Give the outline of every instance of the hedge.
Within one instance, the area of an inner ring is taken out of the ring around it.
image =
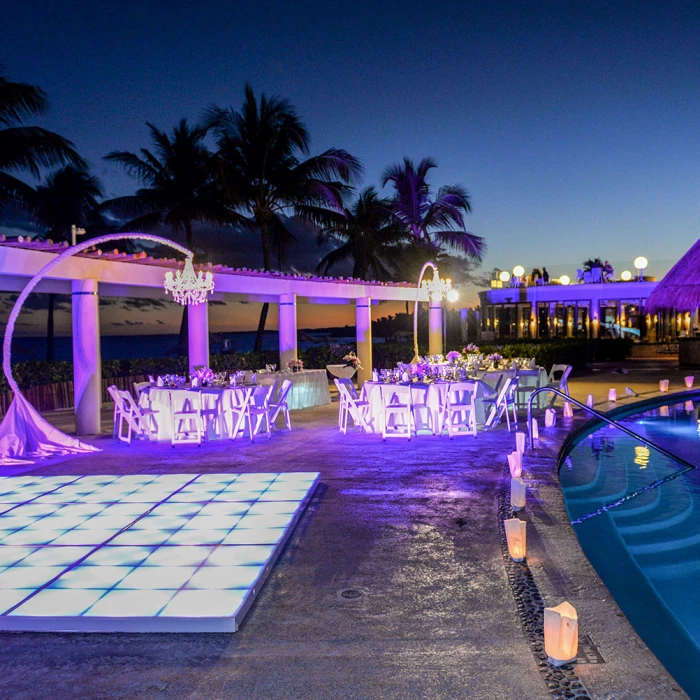
[[[480,346],[480,350],[485,354],[497,352],[507,358],[522,356],[535,358],[539,365],[550,368],[552,364],[571,364],[577,369],[581,369],[591,362],[620,361],[627,357],[632,343],[626,339],[606,339],[602,340],[561,340],[535,343],[517,342],[504,345],[489,344]],[[166,374],[187,374],[187,357],[167,357],[103,361],[102,366],[103,378],[109,378]],[[13,372],[21,389],[61,382],[73,381],[73,366],[71,362],[63,361],[46,362],[31,361],[13,364]],[[210,356],[210,365],[215,371],[252,370],[263,367],[267,364],[279,364],[279,355],[276,349],[259,353],[234,353]],[[325,345],[298,351],[306,369],[323,368],[327,365],[342,362],[342,357],[355,347],[351,345]],[[413,355],[413,346],[411,342],[400,343],[374,344],[373,349],[373,363],[375,368],[393,368],[399,362],[410,362]],[[0,379],[0,391],[7,391],[9,387],[3,375]],[[422,353],[427,354],[427,348],[419,348]]]

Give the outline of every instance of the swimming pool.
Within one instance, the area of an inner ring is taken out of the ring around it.
[[[618,414],[616,420],[676,455],[683,461],[673,460],[611,426],[595,427],[576,436],[565,450],[560,465],[560,479],[568,513],[583,550],[638,633],[691,697],[700,697],[700,679],[697,674],[700,660],[700,394],[682,396],[638,405],[634,414]]]

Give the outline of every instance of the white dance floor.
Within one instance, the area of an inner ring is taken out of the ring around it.
[[[0,477],[0,629],[52,631],[197,632],[235,632],[260,589],[318,484],[319,473],[259,473],[251,474],[182,474],[109,476]]]

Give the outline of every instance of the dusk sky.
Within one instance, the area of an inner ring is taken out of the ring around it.
[[[645,254],[651,261],[649,273],[661,276],[698,238],[700,183],[700,6],[695,2],[445,2],[441,3],[231,2],[27,2],[6,4],[1,61],[10,79],[38,84],[50,94],[52,109],[41,124],[71,138],[105,184],[108,196],[131,193],[136,184],[117,167],[101,160],[112,149],[135,150],[148,144],[145,120],[169,131],[182,116],[196,122],[208,104],[240,107],[245,80],[261,91],[289,98],[310,128],[313,152],[340,146],[360,158],[365,167],[365,184],[376,184],[384,167],[404,157],[437,159],[433,184],[461,183],[471,192],[473,211],[466,228],[486,239],[489,249],[483,268],[546,265],[552,273],[574,273],[584,259],[595,256],[611,260],[617,269],[630,268],[633,257]]]

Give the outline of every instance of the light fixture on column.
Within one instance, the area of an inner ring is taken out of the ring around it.
[[[648,260],[643,256],[638,256],[634,261],[634,265],[638,272],[638,281],[644,281],[644,271],[648,266]]]
[[[421,289],[427,292],[429,299],[435,302],[441,302],[446,298],[451,301],[455,301],[457,297],[451,296],[452,284],[450,279],[440,279],[437,266],[435,263],[428,261],[423,266],[420,272],[418,280],[418,286],[416,292],[416,300],[414,306],[414,357],[412,361],[414,364],[419,361],[417,319],[419,299],[419,293]],[[433,276],[431,280],[424,280],[423,277],[426,271],[430,267],[433,271]]]
[[[169,270],[165,276],[164,286],[166,294],[171,292],[174,300],[182,305],[193,305],[205,302],[208,293],[213,293],[214,287],[213,273],[207,272],[205,277],[204,272],[195,273],[192,262],[192,256],[188,256],[185,261],[184,270],[178,270],[175,275]]]

